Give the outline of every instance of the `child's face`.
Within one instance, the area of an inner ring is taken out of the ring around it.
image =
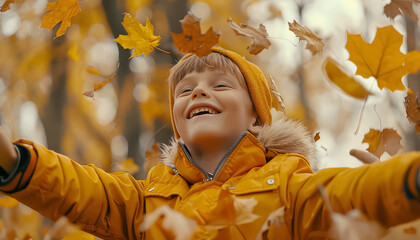
[[[218,70],[206,70],[203,72],[193,72],[188,74],[176,85],[173,96],[174,96],[173,114],[175,124],[182,141],[189,147],[203,142],[214,142],[233,145],[240,135],[252,127],[256,120],[256,115],[247,89],[244,83],[240,83],[238,79],[231,74]]]

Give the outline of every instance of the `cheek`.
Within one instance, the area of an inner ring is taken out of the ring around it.
[[[178,128],[178,126],[180,122],[183,118],[184,106],[183,102],[179,100],[175,100],[172,111],[173,116],[176,127]]]

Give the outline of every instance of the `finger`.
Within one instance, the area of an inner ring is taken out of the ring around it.
[[[379,162],[380,160],[378,157],[371,153],[367,151],[363,150],[356,149],[352,149],[350,152],[350,154],[359,160],[364,163],[371,164],[369,163]]]

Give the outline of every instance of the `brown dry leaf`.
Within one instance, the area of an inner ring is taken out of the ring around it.
[[[182,53],[193,53],[200,57],[206,56],[211,53],[211,47],[218,43],[218,40],[221,34],[215,31],[210,27],[205,34],[201,34],[200,21],[202,19],[195,17],[191,12],[187,12],[189,13],[180,21],[182,25],[183,33],[171,33],[174,41],[174,46],[177,47],[178,51]]]
[[[0,9],[0,12],[4,12],[9,10],[11,8],[10,5],[16,1],[14,0],[6,0],[3,4]]]
[[[12,208],[18,206],[19,202],[13,198],[8,196],[4,196],[0,195],[0,205],[1,207]]]
[[[227,190],[221,190],[219,197],[218,204],[216,208],[212,213],[207,216],[207,229],[218,229],[225,228],[229,226],[236,226],[252,222],[260,217],[252,212],[254,208],[259,202],[254,198],[240,198],[233,195]]]
[[[241,22],[240,26],[230,18],[229,17],[228,22],[230,27],[234,30],[237,35],[240,35],[248,37],[252,39],[252,41],[251,45],[247,47],[248,51],[252,54],[256,55],[261,52],[264,48],[268,49],[271,44],[271,42],[267,39],[268,35],[268,34],[264,25],[262,24],[259,25],[258,29],[252,27],[246,24],[242,23]]]
[[[113,79],[114,79],[117,73],[117,70],[112,76],[105,81],[100,83],[96,83],[94,84],[94,88],[90,90],[84,92],[83,95],[87,96],[88,97],[93,98],[94,96],[94,92],[95,92],[101,89],[106,85]]]
[[[55,223],[47,233],[44,238],[44,240],[48,240],[59,239],[67,235],[72,234],[78,230],[80,228],[76,226],[69,222],[67,218],[65,216],[61,216]]]
[[[140,167],[136,164],[132,158],[128,158],[122,162],[117,164],[117,166],[120,172],[121,171],[128,172],[128,173],[133,174],[139,171],[140,169]]]
[[[50,30],[56,25],[61,22],[60,28],[58,30],[55,38],[59,37],[65,34],[66,30],[71,24],[71,18],[81,12],[81,9],[78,4],[78,0],[59,0],[54,2],[48,3],[46,11],[48,12],[43,18],[41,25],[42,28],[46,28]]]
[[[133,54],[129,57],[132,58],[144,54],[145,57],[157,47],[160,43],[161,37],[153,34],[154,30],[153,26],[147,17],[145,26],[142,26],[140,22],[134,17],[129,13],[125,13],[125,15],[122,24],[127,31],[128,35],[120,35],[114,40],[121,45],[125,49],[134,49]]]
[[[371,129],[368,133],[364,135],[363,143],[368,143],[369,145],[368,151],[372,153],[379,158],[384,152],[388,152],[392,156],[396,154],[402,147],[400,143],[401,138],[397,132],[393,129],[386,128],[382,131]]]
[[[161,149],[161,143],[158,142],[154,144],[153,143],[152,150],[148,151],[146,151],[145,156],[146,154],[146,159],[144,163],[144,167],[145,171],[148,171],[159,162],[160,157],[162,152],[161,153],[160,147]]]
[[[177,211],[172,209],[167,205],[162,205],[154,211],[145,215],[143,222],[140,227],[141,231],[145,231],[149,229],[152,225],[156,224],[160,228],[163,230],[169,231],[173,233],[176,240],[188,240],[191,238],[197,227],[197,223],[193,220],[186,217],[181,213]],[[160,223],[158,220],[163,217],[163,221]]]
[[[407,90],[407,95],[405,98],[405,102],[404,102],[406,110],[408,120],[413,123],[415,123],[416,130],[419,134],[420,132],[420,107],[418,101],[417,93],[410,89]]]
[[[307,49],[311,51],[312,55],[314,55],[317,53],[322,51],[325,45],[320,37],[315,34],[309,29],[308,28],[301,25],[294,20],[293,23],[288,22],[289,26],[289,30],[293,32],[298,37],[300,41],[305,40],[307,41],[306,48]]]
[[[349,60],[353,62],[357,67],[356,74],[360,75],[365,78],[372,77],[376,77],[379,89],[386,88],[392,91],[406,89],[401,80],[402,77],[410,73],[416,73],[420,68],[420,52],[416,50],[411,51],[406,54],[404,54],[399,50],[403,42],[403,36],[395,30],[391,24],[390,26],[378,28],[375,38],[371,44],[364,41],[360,34],[353,34],[347,33],[347,40],[346,47],[350,55]]]
[[[314,137],[314,141],[317,142],[320,138],[320,132],[317,132]]]
[[[419,21],[418,20],[418,17],[414,11],[413,10],[413,3],[420,3],[420,1],[418,0],[391,0],[391,2],[386,5],[385,4],[384,11],[385,15],[393,19],[398,15],[402,15],[403,13],[415,22]]]
[[[264,240],[268,239],[267,235],[270,227],[270,225],[274,225],[278,227],[285,223],[284,220],[284,209],[285,207],[283,206],[276,210],[271,213],[270,214],[267,218],[256,237],[257,240]]]
[[[69,49],[67,52],[67,56],[71,59],[75,61],[79,61],[80,60],[80,56],[77,51],[77,45],[75,42]]]
[[[360,240],[364,239],[375,240],[379,240],[386,233],[386,229],[376,222],[368,220],[358,209],[354,209],[345,214],[340,214],[335,212],[331,212],[332,223],[331,227],[329,231],[331,237],[335,239],[346,240]]]
[[[328,57],[324,66],[325,73],[328,77],[328,79],[346,93],[351,96],[360,99],[364,99],[371,94],[365,89],[360,83],[353,78],[354,77],[349,76],[340,69],[339,64],[332,59]]]

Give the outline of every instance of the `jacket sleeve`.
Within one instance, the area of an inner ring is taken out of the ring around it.
[[[420,196],[416,184],[416,176],[420,162],[420,151],[397,156],[383,162],[371,164],[367,164],[357,168],[329,168],[321,170],[315,174],[310,173],[309,166],[297,168],[290,179],[289,186],[295,189],[293,204],[292,217],[293,234],[296,239],[307,239],[312,234],[316,236],[317,231],[327,231],[331,224],[330,213],[323,200],[317,187],[318,183],[324,185],[333,211],[344,214],[353,209],[359,209],[367,218],[378,222],[386,227],[390,227],[420,218]]]
[[[32,142],[22,140],[17,143],[27,147],[31,152],[31,162],[37,163],[32,173],[28,173],[29,169],[22,174],[27,177],[26,182],[19,183],[25,187],[12,192],[13,179],[10,184],[0,187],[0,191],[12,197],[39,212],[46,217],[54,221],[65,215],[69,221],[79,225],[86,231],[102,238],[113,239],[139,239],[141,235],[140,230],[144,212],[144,181],[135,180],[132,176],[126,173],[116,173],[110,174],[92,165],[81,165],[63,155],[58,154]],[[17,180],[20,176],[15,176]]]

